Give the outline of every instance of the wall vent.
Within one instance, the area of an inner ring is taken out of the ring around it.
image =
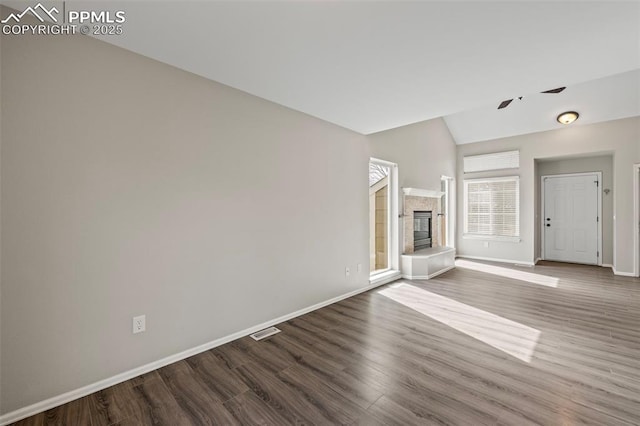
[[[250,337],[257,341],[261,340],[265,338],[281,332],[282,331],[275,327],[269,327],[269,328],[259,331],[250,335]]]

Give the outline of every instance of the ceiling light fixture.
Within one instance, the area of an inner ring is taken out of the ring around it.
[[[568,111],[558,115],[557,120],[559,123],[567,125],[572,123],[579,118],[579,113],[574,111]]]

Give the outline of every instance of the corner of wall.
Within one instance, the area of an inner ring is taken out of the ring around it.
[[[456,170],[456,144],[443,118],[436,118],[373,134],[367,136],[372,156],[398,164],[400,187],[412,187],[433,190],[440,190],[441,175],[455,176]]]

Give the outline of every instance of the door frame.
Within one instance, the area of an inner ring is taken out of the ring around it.
[[[377,158],[370,157],[369,162],[381,165],[389,168],[387,200],[388,205],[387,238],[388,262],[388,267],[384,270],[369,275],[370,281],[374,280],[378,277],[390,271],[400,271],[400,258],[399,249],[400,245],[399,234],[399,212],[398,165],[395,163]]]
[[[546,261],[545,250],[545,233],[544,229],[545,225],[545,178],[574,177],[596,175],[599,183],[598,185],[597,198],[598,221],[597,232],[597,251],[599,254],[597,257],[597,265],[602,266],[603,253],[602,250],[602,225],[603,221],[602,212],[602,172],[597,172],[570,173],[563,174],[545,175],[540,177],[541,181],[540,185],[541,193],[540,235],[541,239],[541,259]]]
[[[446,211],[447,211],[446,220],[445,238],[447,243],[447,247],[455,248],[457,246],[456,237],[456,224],[457,220],[456,201],[456,196],[455,192],[456,186],[456,178],[443,175],[441,175],[441,182],[444,182],[445,186],[446,202],[447,202]]]
[[[634,275],[640,278],[640,163],[638,163],[633,165],[633,186],[634,214],[633,218],[634,222]]]

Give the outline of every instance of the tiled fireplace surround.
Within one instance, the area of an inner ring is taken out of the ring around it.
[[[435,247],[441,246],[441,237],[442,217],[438,215],[441,211],[441,197],[433,196],[411,195],[404,193],[404,204],[403,208],[404,214],[404,254],[409,254],[414,252],[414,242],[413,227],[414,211],[432,211],[432,246]]]

